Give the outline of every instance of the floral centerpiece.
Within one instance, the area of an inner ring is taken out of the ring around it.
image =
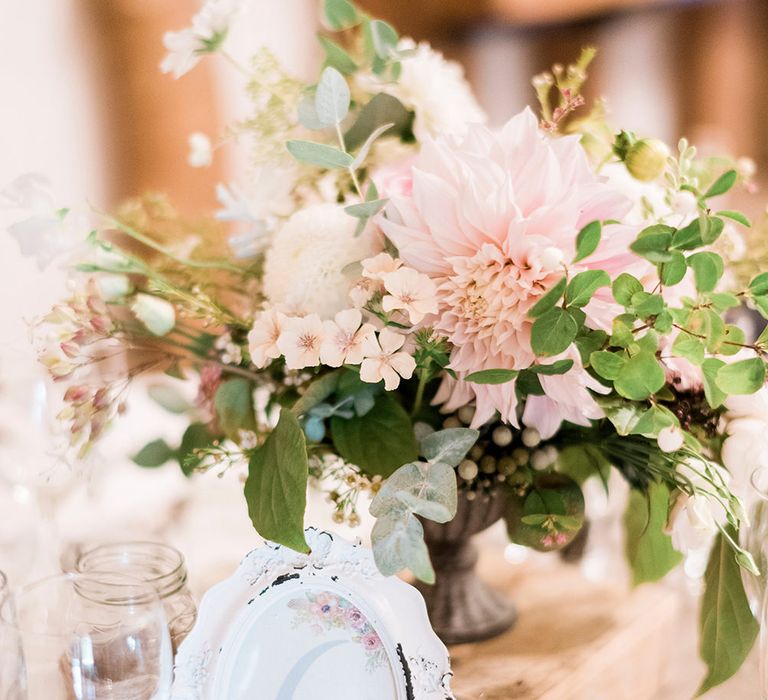
[[[683,140],[674,155],[659,141],[609,129],[600,103],[587,112],[580,91],[593,51],[585,51],[578,63],[534,78],[541,116],[527,109],[498,129],[489,128],[459,69],[427,45],[400,38],[389,24],[370,17],[348,0],[324,0],[323,67],[316,84],[306,85],[286,74],[265,50],[241,67],[225,51],[226,34],[240,3],[208,0],[189,28],[168,34],[163,70],[180,78],[208,54],[223,54],[243,73],[253,112],[212,143],[208,135],[192,134],[190,164],[205,167],[219,148],[247,148],[253,157],[248,181],[218,186],[222,208],[208,221],[185,221],[161,197],[147,196],[99,218],[78,254],[75,292],[43,319],[41,361],[66,389],[61,417],[69,426],[71,448],[83,457],[124,407],[127,386],[141,372],[161,370],[173,377],[199,376],[199,396],[177,445],[155,440],[136,454],[138,464],[153,467],[176,457],[185,473],[247,465],[244,498],[255,529],[266,538],[304,551],[303,525],[308,481],[327,491],[337,520],[357,524],[362,494],[371,495],[372,541],[377,564],[386,575],[407,568],[426,583],[435,580],[421,523],[451,521],[459,503],[503,490],[510,540],[547,552],[568,545],[584,524],[583,481],[617,471],[631,487],[627,516],[627,553],[636,583],[659,579],[679,563],[690,542],[714,537],[703,600],[701,653],[709,668],[703,690],[734,674],[750,649],[757,631],[742,584],[741,570],[758,575],[753,558],[739,546],[739,529],[747,526],[739,493],[745,482],[745,442],[767,440],[765,433],[728,429],[758,411],[765,389],[767,333],[752,339],[730,319],[741,306],[768,316],[768,273],[758,273],[741,286],[733,271],[749,221],[719,202],[748,173],[742,162],[701,157]],[[11,230],[25,249],[43,240],[59,248],[75,214],[59,207],[39,179],[26,177],[4,192],[6,202],[33,211]],[[126,359],[117,368],[107,360],[124,351]]]

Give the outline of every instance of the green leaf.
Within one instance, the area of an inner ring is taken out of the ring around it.
[[[252,453],[249,463],[249,471],[244,489],[249,515],[254,527],[261,536],[300,552],[309,552],[304,535],[303,519],[306,507],[308,468],[305,437],[297,419],[290,410],[281,410],[278,423],[263,445]]]
[[[696,365],[702,365],[705,355],[705,346],[701,339],[690,335],[682,331],[674,340],[671,350],[672,354],[678,357],[686,359]]]
[[[604,397],[600,396],[596,397],[596,401],[604,411],[609,420],[613,425],[618,435],[625,436],[630,434],[641,417],[647,409],[647,404],[628,401],[616,396],[609,395]]]
[[[626,534],[626,554],[632,570],[634,585],[659,580],[682,561],[682,555],[673,548],[670,536],[665,533],[669,503],[669,492],[666,485],[650,482],[647,496],[635,489],[631,490],[628,504],[624,519]]]
[[[558,454],[558,471],[570,477],[579,484],[583,484],[589,477],[598,475],[603,483],[607,483],[611,468],[610,463],[597,445],[586,442],[581,444],[567,446]]]
[[[605,331],[582,328],[576,338],[575,342],[580,354],[583,365],[588,364],[591,353],[596,351],[602,348],[607,340],[607,334]]]
[[[668,334],[671,330],[673,326],[673,319],[671,313],[665,309],[658,314],[654,322],[653,327],[655,330],[664,335]]]
[[[716,380],[718,371],[727,363],[717,358],[707,358],[702,364],[703,383],[706,400],[712,408],[717,408],[722,405],[728,395],[718,387]]]
[[[201,458],[195,455],[193,451],[205,448],[210,447],[215,440],[220,439],[221,436],[212,434],[205,423],[191,423],[184,432],[179,449],[176,453],[176,456],[182,471],[185,476],[190,476],[194,470],[201,462]]]
[[[550,364],[535,364],[530,366],[526,371],[536,374],[548,376],[561,375],[567,373],[573,366],[573,360],[567,359],[562,359]]]
[[[534,318],[542,315],[557,304],[565,292],[567,281],[564,276],[542,296],[538,300],[528,312],[528,316]]]
[[[400,511],[391,512],[382,517],[378,518],[371,531],[372,548],[376,564],[380,572],[386,576],[393,575],[405,568],[409,568],[420,580],[430,584],[435,582],[435,575],[429,559],[429,554],[423,538],[423,527],[414,515],[404,509]]]
[[[294,404],[291,409],[294,415],[298,417],[309,411],[310,409],[324,401],[335,392],[340,380],[342,373],[340,369],[326,374],[322,375],[310,384],[302,395]]]
[[[369,27],[373,48],[377,57],[383,60],[390,58],[396,50],[398,41],[398,36],[396,30],[389,24],[381,20],[371,20]]]
[[[185,413],[191,409],[192,405],[180,392],[173,387],[166,384],[157,383],[149,386],[147,392],[151,399],[167,411],[174,414],[181,414]]]
[[[420,445],[421,453],[430,462],[441,462],[453,467],[457,466],[476,442],[480,433],[476,430],[465,428],[450,428],[431,433],[422,440]]]
[[[339,45],[326,37],[322,35],[317,35],[325,54],[325,65],[333,67],[343,74],[350,75],[357,71],[358,66],[348,53]]]
[[[387,477],[403,464],[415,461],[418,456],[418,446],[409,416],[398,402],[388,394],[377,395],[375,406],[365,415],[346,419],[336,416],[331,419],[331,433],[334,445],[342,457],[347,461],[360,467],[366,474]]]
[[[627,307],[631,306],[633,294],[643,291],[643,285],[633,276],[627,273],[621,273],[614,281],[612,285],[612,293],[616,301],[623,306]]]
[[[535,354],[539,356],[550,356],[564,352],[575,338],[578,331],[578,325],[571,315],[561,308],[554,307],[536,319],[531,330],[531,345]]]
[[[751,227],[751,224],[748,218],[743,214],[741,212],[729,210],[724,210],[716,212],[716,216],[728,218],[737,222],[747,227]]]
[[[362,17],[353,3],[348,0],[324,0],[324,14],[329,26],[333,29],[339,31],[358,25],[362,21]]]
[[[371,201],[352,205],[345,206],[345,212],[356,218],[365,219],[375,215],[384,207],[388,200],[389,199],[379,199]]]
[[[672,247],[680,250],[690,250],[713,243],[719,236],[722,232],[724,225],[723,220],[717,217],[711,217],[701,216],[690,223],[685,227],[679,230],[674,234],[672,242]]]
[[[749,285],[749,292],[755,297],[768,295],[768,272],[759,273],[755,278],[753,278]]]
[[[712,292],[707,295],[707,300],[712,304],[712,308],[719,313],[721,313],[729,309],[738,307],[742,304],[737,296],[731,293],[723,292]]]
[[[288,140],[286,144],[287,149],[293,157],[302,162],[325,168],[348,168],[353,161],[353,157],[349,154],[342,151],[334,147],[310,141],[300,140]]]
[[[371,133],[361,147],[359,151],[356,155],[350,168],[356,169],[360,168],[368,154],[371,147],[376,140],[395,125],[391,122],[379,126]],[[366,202],[371,202],[375,201],[375,198],[366,197]],[[379,201],[384,202],[387,200],[385,199]]]
[[[759,630],[759,626],[750,609],[743,585],[740,568],[724,536],[720,533],[711,552],[704,578],[704,592],[701,603],[699,653],[709,670],[698,691],[700,695],[731,677],[742,665],[753,645]],[[737,539],[736,533],[732,531],[732,538]]]
[[[729,170],[719,177],[705,193],[703,197],[708,198],[724,194],[732,188],[736,181],[737,177],[737,172],[734,170]]]
[[[659,314],[664,308],[664,301],[662,296],[657,294],[652,294],[644,291],[640,291],[632,295],[631,302],[631,307],[635,314],[643,319]]]
[[[614,386],[617,392],[623,397],[634,400],[644,400],[661,388],[665,382],[665,373],[654,355],[646,351],[641,351],[627,361],[620,371],[618,376],[614,381]]]
[[[440,523],[448,522],[455,516],[457,508],[457,480],[454,468],[440,461],[434,463],[414,462],[403,465],[387,478],[372,501],[369,510],[374,517],[382,517],[403,507],[407,508],[410,512]]]
[[[465,381],[481,384],[502,384],[511,381],[517,377],[519,373],[518,370],[502,369],[489,369],[471,373],[465,377]]]
[[[724,263],[720,255],[707,251],[693,254],[688,258],[687,263],[693,270],[697,290],[700,292],[709,292],[713,290],[724,273]]]
[[[661,430],[670,427],[675,426],[679,427],[679,419],[668,409],[660,405],[653,405],[641,415],[638,420],[632,427],[629,434],[656,438]]]
[[[393,124],[385,133],[393,135],[401,135],[408,131],[413,117],[412,113],[407,110],[401,102],[394,97],[385,93],[379,93],[363,106],[355,122],[345,134],[345,142],[348,149],[353,150],[365,142],[377,129],[386,124]]]
[[[702,226],[702,242],[706,245],[710,245],[715,242],[722,232],[724,227],[724,222],[720,218],[711,216],[705,218],[706,226]]]
[[[683,280],[687,271],[686,258],[680,251],[671,251],[671,260],[658,264],[658,271],[659,277],[663,285],[668,286],[674,286]]]
[[[729,395],[739,395],[756,393],[764,384],[766,371],[764,361],[759,358],[752,358],[725,365],[719,369],[715,380],[718,388]]]
[[[315,110],[320,121],[326,126],[338,125],[347,115],[350,103],[350,91],[346,80],[342,74],[332,66],[328,66],[323,71],[315,93]]]
[[[574,276],[568,285],[565,294],[566,302],[569,306],[582,307],[589,303],[594,293],[601,287],[609,286],[611,282],[609,275],[604,270],[589,270],[578,273]]]
[[[660,224],[655,224],[642,230],[635,241],[630,245],[630,249],[638,255],[652,262],[660,263],[669,261],[673,258],[668,251],[668,249],[672,241],[672,236],[675,231],[672,227]]]
[[[606,351],[598,351],[591,354],[589,360],[589,364],[599,376],[609,380],[616,380],[627,361],[623,354]]]
[[[132,457],[132,461],[139,466],[147,468],[160,467],[175,456],[175,451],[162,439],[157,439],[145,445],[137,454]]]
[[[576,248],[576,256],[573,261],[575,263],[584,259],[593,253],[597,248],[600,242],[602,230],[602,226],[600,221],[593,221],[585,226],[577,235]]]
[[[742,350],[741,345],[745,343],[745,335],[743,330],[739,326],[728,324],[723,326],[723,334],[718,343],[715,351],[719,354],[728,356],[737,354]]]
[[[254,431],[256,427],[252,396],[253,386],[249,380],[238,377],[227,380],[220,385],[216,392],[214,399],[214,404],[220,425],[225,434],[236,441],[240,430]]]

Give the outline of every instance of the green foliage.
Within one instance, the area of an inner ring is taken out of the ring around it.
[[[358,70],[358,66],[349,54],[339,45],[325,36],[319,35],[318,39],[323,49],[325,56],[325,65],[334,68],[343,74],[350,75],[354,73]]]
[[[723,392],[730,395],[734,394],[738,395],[755,393],[764,385],[765,381],[766,370],[764,361],[759,358],[752,358],[721,366],[718,370],[715,381],[718,388]]]
[[[531,345],[534,352],[539,356],[549,356],[556,355],[564,351],[575,338],[578,331],[579,325],[571,314],[559,307],[554,307],[537,318],[531,328]]]
[[[256,427],[252,396],[253,386],[249,380],[239,377],[235,377],[222,382],[215,394],[214,403],[219,423],[226,435],[235,440],[239,439],[239,430],[253,431]]]
[[[517,370],[503,369],[489,369],[471,373],[465,377],[465,381],[481,384],[502,384],[511,381],[517,377],[519,373]]]
[[[737,222],[747,227],[751,227],[751,224],[748,218],[743,214],[741,212],[729,210],[717,211],[716,216],[728,218]]]
[[[612,293],[616,301],[623,306],[627,307],[631,306],[633,295],[643,291],[643,284],[633,276],[627,273],[622,273],[612,282]]]
[[[293,157],[302,162],[324,168],[332,169],[337,168],[346,169],[353,163],[353,156],[337,148],[324,144],[302,140],[290,140],[286,142],[286,147]]]
[[[402,464],[414,461],[418,458],[418,447],[409,416],[398,402],[390,394],[380,394],[376,398],[374,407],[364,415],[345,418],[334,416],[330,422],[332,439],[335,447],[345,460],[360,467],[366,474],[388,477]]]
[[[589,361],[590,365],[598,375],[608,380],[616,380],[627,361],[623,354],[605,351],[597,351],[590,354]]]
[[[712,408],[717,408],[722,405],[727,396],[726,392],[722,391],[717,384],[717,376],[720,369],[725,366],[725,361],[715,358],[708,358],[702,362],[702,371],[705,396],[706,400]]]
[[[703,196],[706,198],[722,195],[731,189],[735,183],[737,178],[737,172],[734,170],[729,170],[718,178],[707,191]]]
[[[249,515],[254,527],[261,536],[300,552],[309,552],[304,535],[303,519],[306,506],[308,467],[305,438],[298,421],[291,411],[283,409],[280,413],[278,424],[261,447],[253,452],[249,462],[249,471],[244,489]]]
[[[299,417],[307,412],[315,406],[323,402],[336,391],[342,374],[342,370],[337,370],[321,376],[310,384],[302,395],[295,403],[291,409],[295,416]]]
[[[644,400],[663,387],[665,380],[665,373],[654,354],[646,351],[642,351],[627,360],[620,370],[618,375],[614,382],[615,389],[623,397],[634,400]]]
[[[398,99],[385,93],[379,93],[363,106],[353,124],[344,135],[347,148],[353,150],[364,143],[373,132],[385,125],[390,124],[392,125],[381,134],[402,136],[409,131],[413,116]]]
[[[563,277],[545,293],[528,312],[528,317],[537,317],[542,315],[554,307],[561,299],[565,291],[567,282],[566,277]]]
[[[559,452],[557,465],[558,471],[573,479],[578,484],[583,484],[588,478],[597,475],[605,485],[610,475],[611,465],[597,444],[587,442],[576,445],[570,445]]]
[[[602,231],[602,226],[600,221],[593,221],[580,230],[577,236],[576,245],[576,255],[573,261],[575,263],[580,261],[591,255],[597,248],[600,242]]]
[[[550,364],[535,364],[526,369],[525,371],[535,374],[549,376],[559,375],[567,373],[573,366],[573,360],[567,359],[562,359]]]
[[[755,641],[759,626],[752,613],[744,590],[740,567],[722,532],[718,537],[711,552],[704,578],[705,588],[701,603],[700,622],[700,639],[699,654],[708,667],[708,672],[698,691],[700,695],[731,677],[742,665]],[[737,535],[732,529],[730,535],[732,539],[737,540]]]
[[[599,288],[612,285],[609,275],[604,270],[588,270],[576,274],[568,284],[565,294],[566,302],[568,306],[582,307],[589,303],[593,295]]]
[[[674,286],[683,280],[687,271],[686,257],[679,251],[674,250],[670,252],[670,259],[666,262],[658,263],[658,272],[661,282],[666,286]]]
[[[137,454],[133,456],[132,461],[139,466],[147,468],[152,468],[161,466],[174,457],[176,453],[163,439],[157,439],[146,444]]]
[[[190,476],[194,470],[200,463],[202,458],[194,453],[198,450],[211,447],[214,442],[221,437],[210,432],[209,427],[204,423],[196,422],[189,425],[183,434],[180,446],[176,453],[176,457],[185,476]]]
[[[157,383],[149,386],[147,390],[148,395],[159,405],[170,413],[177,414],[182,414],[187,412],[193,408],[187,399],[173,387],[166,384]]]
[[[363,18],[361,14],[353,3],[348,0],[324,0],[324,15],[327,22],[331,29],[337,30],[344,30],[360,24]]]
[[[431,433],[422,439],[420,447],[422,455],[430,462],[439,462],[447,464],[452,467],[456,467],[479,438],[479,431],[465,428],[451,428]]]
[[[652,262],[657,263],[669,262],[672,258],[669,249],[675,229],[669,226],[660,224],[655,224],[642,230],[635,241],[630,245],[630,249],[638,255]]]
[[[713,291],[724,272],[725,267],[721,256],[712,252],[705,251],[693,254],[687,260],[687,265],[693,269],[696,287],[699,292],[708,292]]]
[[[626,554],[633,573],[633,581],[635,585],[660,580],[682,560],[682,555],[673,548],[670,537],[664,532],[669,504],[669,491],[665,484],[651,482],[646,495],[634,489],[630,492],[630,496],[624,519],[626,534]]]

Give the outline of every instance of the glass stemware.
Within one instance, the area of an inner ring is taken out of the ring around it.
[[[17,672],[16,684],[21,687],[27,684],[27,700],[166,700],[170,694],[173,661],[170,640],[162,606],[153,587],[143,582],[107,574],[89,575],[65,574],[46,579],[22,588],[7,600],[0,612],[3,624],[18,629],[24,660]]]

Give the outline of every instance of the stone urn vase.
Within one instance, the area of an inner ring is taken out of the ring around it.
[[[466,491],[459,491],[457,512],[454,519],[444,524],[423,520],[425,539],[436,575],[435,585],[417,584],[426,602],[430,620],[435,632],[445,644],[456,644],[484,640],[498,635],[513,627],[517,617],[516,608],[506,596],[480,579],[475,570],[479,551],[472,541],[473,536],[489,527],[502,517],[506,500],[506,488],[497,488],[486,494],[478,493],[473,500],[468,500]]]

